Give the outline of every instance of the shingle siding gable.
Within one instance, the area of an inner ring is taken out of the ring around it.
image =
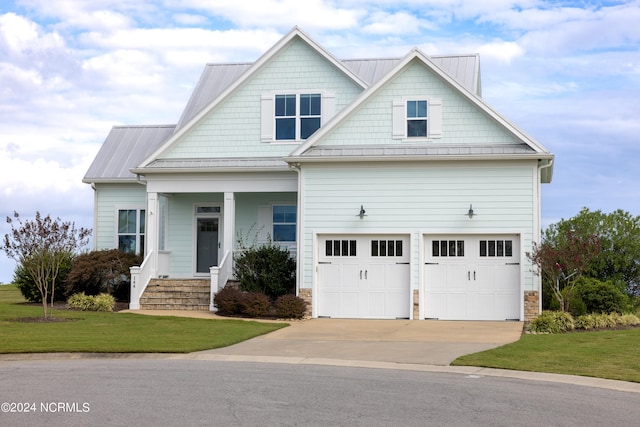
[[[284,49],[229,97],[224,100],[201,121],[189,130],[162,158],[213,158],[259,156],[286,156],[292,149],[292,144],[277,144],[261,142],[261,98],[263,94],[284,91],[318,90],[335,95],[335,110],[340,111],[363,90],[332,64],[300,40],[296,40]]]
[[[425,96],[442,102],[441,128],[443,137],[432,140],[434,143],[451,144],[514,144],[520,142],[511,134],[489,117],[453,88],[419,62],[415,60],[383,87],[333,130],[318,142],[317,146],[372,144],[411,144],[410,140],[393,138],[393,104],[405,97]]]

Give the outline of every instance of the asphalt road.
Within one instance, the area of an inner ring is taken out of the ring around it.
[[[472,375],[346,367],[212,361],[208,360],[122,359],[99,359],[0,362],[0,426],[7,426],[190,426],[393,426],[525,426],[542,425],[567,426],[637,425],[640,418],[640,398],[638,394],[566,384]]]

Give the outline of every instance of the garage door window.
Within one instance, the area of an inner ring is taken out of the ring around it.
[[[513,247],[512,240],[482,240],[479,242],[480,248],[480,257],[513,257]]]
[[[403,244],[402,240],[371,240],[371,257],[403,257]]]
[[[464,240],[432,240],[432,257],[464,257]]]
[[[325,247],[325,256],[338,256],[340,257],[349,256],[353,257],[357,255],[357,249],[356,240],[326,240]]]

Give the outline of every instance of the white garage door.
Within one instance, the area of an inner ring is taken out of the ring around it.
[[[520,250],[519,237],[515,235],[508,235],[454,236],[426,236],[425,241],[425,317],[446,320],[502,320],[519,319],[522,301],[520,287]]]
[[[407,236],[396,236],[320,235],[318,239],[319,255],[317,288],[318,292],[317,315],[321,317],[348,318],[371,318],[384,319],[409,318],[410,301],[409,258],[409,241]]]

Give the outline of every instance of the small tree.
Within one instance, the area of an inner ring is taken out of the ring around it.
[[[60,218],[52,219],[48,214],[45,218],[37,211],[34,220],[22,221],[18,213],[14,212],[13,218],[7,216],[6,221],[11,225],[11,233],[5,235],[2,248],[10,258],[16,260],[35,282],[42,297],[44,319],[48,317],[47,308],[47,302],[50,298],[52,308],[55,296],[55,288],[61,267],[68,258],[80,248],[88,243],[91,230],[82,228],[76,230],[74,222],[62,222]]]
[[[571,228],[563,231],[554,242],[546,240],[539,244],[534,243],[532,253],[527,253],[527,256],[537,268],[536,273],[541,275],[549,281],[554,296],[557,300],[562,311],[568,311],[571,299],[576,282],[584,273],[600,251],[601,246],[597,236],[577,232]]]

